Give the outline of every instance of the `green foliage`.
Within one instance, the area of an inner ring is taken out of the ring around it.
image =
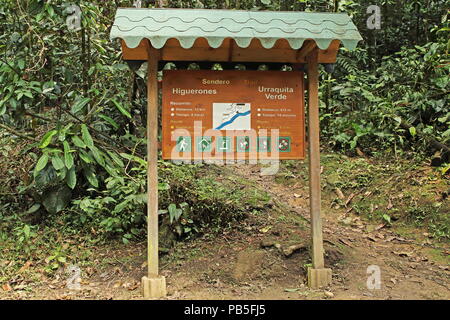
[[[200,232],[218,231],[222,228],[228,226],[234,221],[242,219],[247,213],[255,209],[259,210],[267,198],[252,194],[251,190],[235,192],[227,182],[219,182],[212,178],[215,174],[213,168],[193,165],[185,165],[181,166],[160,161],[159,166],[159,215],[162,223],[167,223],[174,234],[181,238],[190,237]],[[76,216],[68,216],[64,218],[66,223],[71,225],[73,229],[88,225],[94,228],[97,234],[102,234],[106,236],[121,236],[123,241],[127,242],[131,239],[140,239],[145,235],[146,209],[147,200],[146,191],[147,165],[144,160],[136,156],[121,153],[121,157],[128,161],[127,171],[105,178],[105,189],[73,201],[73,211],[80,213]]]
[[[114,13],[111,6],[104,6],[104,1],[79,1],[82,11],[81,30],[76,32],[69,30],[66,23],[69,12],[67,8],[68,4],[61,0],[49,2],[34,0],[16,2],[7,0],[0,5],[0,32],[0,80],[2,84],[0,91],[0,122],[25,131],[34,132],[34,136],[42,137],[38,143],[30,144],[27,148],[36,159],[32,182],[21,189],[23,193],[29,194],[50,213],[58,213],[65,209],[77,195],[90,188],[102,188],[107,177],[116,175],[122,168],[117,164],[118,148],[125,151],[127,147],[119,137],[124,136],[123,128],[134,125],[125,119],[123,113],[130,104],[126,102],[120,102],[128,93],[115,83],[127,83],[126,66],[116,58],[118,46],[109,44],[108,36],[110,20]]]
[[[34,169],[34,174],[35,180],[27,189],[32,189],[40,196],[39,200],[43,203],[48,212],[53,213],[57,213],[65,209],[71,200],[71,190],[78,191],[82,188],[99,188],[100,183],[105,183],[104,179],[107,175],[98,175],[97,172],[102,171],[112,176],[117,175],[120,170],[123,170],[123,162],[115,155],[106,149],[97,147],[94,143],[88,127],[85,124],[77,125],[70,124],[63,128],[53,129],[45,134],[38,144],[43,154],[39,159]]]
[[[354,74],[357,63],[344,56],[338,60],[338,65],[342,67],[340,71],[345,78],[344,82],[334,84],[332,88],[332,101],[329,106],[321,105],[324,110],[322,117],[323,133],[329,137],[329,143],[337,148],[353,150],[358,146],[371,154],[381,150],[395,150],[399,147],[406,149],[410,147],[427,147],[426,142],[414,139],[419,132],[436,138],[444,144],[449,141],[449,126],[450,112],[448,108],[450,85],[448,75],[450,67],[446,61],[446,43],[430,43],[423,46],[415,46],[415,48],[405,48],[400,52],[385,58],[374,72],[367,70],[359,71]],[[406,131],[402,123],[410,123],[410,128]]]
[[[59,245],[51,251],[51,254],[46,258],[45,259],[46,265],[44,269],[47,273],[51,273],[60,268],[65,266],[67,263],[67,258],[66,253],[63,247],[64,246]]]
[[[136,167],[131,168],[129,172],[111,175],[105,179],[105,189],[100,192],[93,192],[91,196],[86,196],[73,202],[75,211],[80,213],[77,217],[69,217],[67,222],[79,226],[90,225],[100,229],[97,232],[109,235],[122,235],[125,242],[130,238],[142,236],[144,230],[142,227],[145,222],[144,206],[146,203],[146,197],[145,193],[146,187],[146,169],[145,161],[142,160]],[[116,161],[123,165],[122,160],[118,158]]]
[[[423,228],[434,238],[444,241],[450,238],[450,219],[447,196],[443,195],[448,189],[448,179],[442,176],[440,170],[427,168],[422,159],[384,159],[378,162],[376,159],[354,158],[334,154],[321,157],[324,168],[323,177],[326,182],[325,187],[329,191],[324,193],[324,201],[329,195],[332,207],[339,208],[346,207],[347,213],[352,212],[356,216],[372,221],[377,224],[382,223],[396,231],[396,228],[405,225]],[[337,197],[335,191],[337,187],[344,195],[343,199]],[[298,168],[294,172],[304,169]]]
[[[179,237],[189,237],[195,234],[200,231],[195,222],[190,218],[192,215],[190,207],[188,203],[184,202],[179,205],[179,208],[176,207],[178,206],[174,203],[169,204],[167,210],[159,210],[159,214],[163,215],[168,213],[169,217],[169,222],[171,230]]]
[[[442,203],[436,203],[433,205],[422,206],[414,205],[409,207],[406,213],[408,221],[413,223],[414,225],[422,227],[426,225],[430,233],[433,237],[441,239],[450,239],[450,217],[447,210],[441,208]],[[443,209],[444,214],[440,213]]]
[[[13,233],[14,237],[17,241],[17,247],[23,251],[26,256],[30,256],[31,252],[35,249],[35,245],[33,242],[33,238],[35,238],[37,234],[36,231],[36,226],[31,226],[28,224],[22,223],[24,224],[17,224],[13,230]]]

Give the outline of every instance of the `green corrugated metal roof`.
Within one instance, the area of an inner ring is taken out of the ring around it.
[[[212,48],[219,48],[225,38],[233,38],[238,46],[243,48],[248,47],[252,39],[257,38],[265,48],[272,48],[278,39],[286,39],[294,50],[299,49],[305,40],[314,39],[320,49],[327,49],[332,40],[340,40],[344,46],[352,50],[362,38],[348,15],[343,13],[280,12],[196,9],[152,9],[118,8],[110,35],[111,39],[122,38],[130,49],[137,47],[143,38],[148,38],[151,42],[152,46],[158,49],[163,47],[168,39],[177,38],[183,48],[191,48],[197,38],[205,37]]]

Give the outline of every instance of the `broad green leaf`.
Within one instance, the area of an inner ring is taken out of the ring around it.
[[[39,203],[34,204],[30,209],[29,209],[24,213],[26,214],[32,214],[38,211],[41,206]]]
[[[131,155],[124,153],[120,153],[120,155],[124,158],[128,160],[137,162],[143,166],[145,166],[147,165],[147,161],[144,160],[137,156]]]
[[[6,106],[5,101],[1,101],[0,104],[0,115],[1,117],[4,113],[5,115],[6,110]]]
[[[131,118],[131,114],[119,103],[115,100],[113,99],[111,100],[119,111],[125,116],[129,118]]]
[[[176,209],[176,205],[172,203],[168,207],[170,223],[171,223],[172,225],[173,221],[178,221],[180,217],[182,214],[182,210],[177,208]]]
[[[57,130],[51,130],[45,134],[41,140],[39,147],[40,148],[42,149],[46,147],[51,143],[52,139],[53,136],[57,134]]]
[[[72,167],[69,171],[67,177],[67,185],[72,189],[74,189],[76,185],[77,179],[76,175],[76,171],[74,167]]]
[[[73,136],[72,139],[72,143],[73,141],[74,145],[80,148],[84,149],[86,148],[86,144],[77,136]]]
[[[416,128],[415,127],[411,127],[410,126],[409,131],[412,137],[413,135],[413,138],[416,134]]]
[[[62,159],[58,156],[53,156],[51,160],[53,166],[56,170],[60,170],[65,167],[65,165]]]
[[[74,163],[74,159],[72,153],[71,155],[71,150],[69,145],[67,141],[65,141],[63,142],[64,150],[64,159],[67,169],[71,169],[73,167]]]
[[[84,98],[77,101],[76,102],[72,107],[71,110],[72,113],[76,114],[82,110],[90,101],[92,99],[88,98]]]
[[[9,101],[10,105],[12,109],[12,110],[16,110],[17,108],[17,100],[13,98],[12,97]]]
[[[30,227],[28,224],[26,224],[23,229],[23,232],[28,239],[30,236],[30,230],[31,232]]]
[[[82,150],[79,154],[80,157],[85,163],[90,164],[94,161],[93,160],[88,154],[83,151]]]
[[[99,185],[98,180],[95,174],[90,170],[84,170],[84,174],[89,183],[96,188],[98,188]]]
[[[104,167],[106,171],[107,171],[110,176],[116,176],[118,172],[117,170],[116,170],[112,167],[108,165],[105,165]]]
[[[88,127],[84,124],[81,125],[82,134],[82,138],[87,147],[91,148],[94,146],[92,137],[91,136],[89,132]]]
[[[36,166],[35,168],[35,172],[37,175],[37,173],[45,168],[47,164],[49,159],[47,154],[43,154],[38,161]]]
[[[105,161],[102,156],[100,152],[97,147],[92,147],[91,150],[93,156],[97,163],[103,167],[105,167]]]
[[[32,93],[30,92],[32,91],[23,91],[23,95],[24,95],[29,98],[32,99],[33,97]]]
[[[100,113],[99,117],[106,121],[113,126],[115,130],[119,129],[119,125],[111,118],[105,115],[101,114]]]
[[[124,201],[115,206],[114,211],[115,212],[122,212],[124,208],[125,208],[129,205],[129,201],[127,200]]]
[[[108,154],[115,163],[121,167],[124,167],[124,163],[123,162],[115,153],[108,151],[107,152]]]

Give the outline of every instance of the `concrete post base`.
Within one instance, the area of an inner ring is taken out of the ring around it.
[[[308,268],[308,286],[312,289],[317,289],[321,287],[327,286],[331,284],[332,277],[332,273],[331,269],[327,268],[319,269]]]
[[[165,277],[161,276],[156,276],[151,278],[144,276],[142,279],[142,290],[144,298],[149,298],[156,299],[165,297],[167,293],[166,292],[166,282]]]

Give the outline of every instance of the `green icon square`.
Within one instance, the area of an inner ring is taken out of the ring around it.
[[[196,150],[199,152],[211,152],[212,150],[212,137],[208,136],[203,136],[201,137],[197,137],[196,140]]]
[[[237,152],[249,152],[251,147],[251,143],[250,138],[249,136],[238,136],[236,139],[236,148]]]
[[[232,152],[232,141],[231,137],[218,137],[216,140],[216,150],[218,153],[221,152]]]
[[[258,137],[258,152],[270,152],[271,150],[271,138],[269,137]]]
[[[278,145],[277,143],[278,151],[281,152],[291,152],[291,138],[289,137],[279,137],[278,140]]]
[[[191,152],[191,146],[192,142],[191,137],[187,136],[178,136],[176,140],[176,151],[179,152]]]

